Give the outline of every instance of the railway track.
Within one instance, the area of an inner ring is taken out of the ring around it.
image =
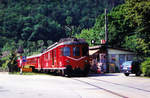
[[[135,87],[127,85],[116,83],[112,82],[99,79],[91,78],[87,78],[89,79],[103,82],[112,84],[121,86],[130,88],[135,89],[141,91],[147,92],[150,93],[150,90],[147,90]]]
[[[138,91],[136,90],[148,93],[150,93],[150,90],[147,90],[136,87],[131,86],[123,84],[117,83],[112,82],[100,79],[92,78],[72,78],[73,80],[78,81],[85,84],[89,85],[96,88],[100,90],[102,90],[108,93],[110,93],[118,97],[125,98],[130,98],[127,96],[132,96],[130,95],[122,94],[118,92],[108,88],[100,86],[100,85],[94,83],[96,82],[100,84],[103,83],[107,83],[109,86],[109,84],[113,86],[115,89],[115,86],[120,87],[124,87],[128,89],[128,88],[134,90]]]
[[[89,82],[83,80],[77,79],[73,79],[73,80],[81,82],[88,85],[92,86],[96,88],[104,91],[112,94],[122,98],[130,98],[128,97],[123,95],[110,90],[104,88],[93,84]]]

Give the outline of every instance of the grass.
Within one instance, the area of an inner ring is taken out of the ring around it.
[[[40,73],[30,72],[22,72],[22,75],[50,75],[45,73]],[[20,72],[9,72],[9,74],[20,75]]]

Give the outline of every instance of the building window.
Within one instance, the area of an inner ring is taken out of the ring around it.
[[[62,48],[62,55],[65,56],[70,56],[70,47],[66,47]]]
[[[119,57],[119,65],[122,65],[123,62],[125,62],[125,55],[124,54],[120,54]]]
[[[73,56],[80,56],[80,48],[78,47],[73,47]]]
[[[128,61],[132,61],[134,56],[132,55],[127,55],[127,59]]]

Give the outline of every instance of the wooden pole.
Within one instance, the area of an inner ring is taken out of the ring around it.
[[[109,10],[105,9],[105,38],[106,44],[105,42],[106,52],[106,72],[109,73],[109,68],[108,55],[108,24],[107,11]]]

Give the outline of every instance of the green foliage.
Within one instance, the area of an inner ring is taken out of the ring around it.
[[[16,46],[16,43],[12,40],[8,40],[8,42],[6,42],[2,49],[3,53],[5,51],[8,51],[15,50]]]
[[[112,0],[1,0],[0,3],[0,48],[7,46],[6,43],[10,43],[9,39],[14,42],[17,43],[21,43],[17,40],[22,40],[25,47],[25,48],[29,48],[29,43],[33,42],[37,43],[38,40],[43,40],[44,42],[44,46],[47,45],[47,40],[51,40],[53,42],[57,41],[61,38],[73,36],[80,33],[82,29],[90,28],[94,25],[95,19],[99,14],[103,13],[104,8],[107,7],[109,10],[119,4],[123,3],[123,0],[116,0],[118,1]],[[70,29],[66,29],[67,26]],[[6,48],[2,51],[7,50]]]
[[[108,15],[108,41],[109,46],[114,47],[122,47],[128,49],[129,49],[138,53],[140,53],[141,56],[149,56],[150,54],[150,32],[149,28],[150,24],[149,25],[150,21],[149,17],[150,15],[150,1],[148,0],[126,0],[126,3],[116,7],[109,12]],[[83,34],[82,33],[77,36],[83,38],[84,38],[87,40],[96,39],[98,44],[100,40],[98,39],[104,39],[104,19],[105,19],[103,14],[98,17],[97,18],[95,24],[93,25],[95,26],[90,29],[82,30],[84,31],[88,31]],[[82,35],[84,35],[98,35],[96,36],[90,36],[88,37]],[[89,32],[94,34],[89,34],[88,30],[93,32]]]
[[[83,29],[80,35],[78,35],[77,33],[76,38],[82,38],[86,40],[89,44],[91,46],[92,46],[91,41],[92,40],[100,40],[99,37],[100,36],[99,33],[95,33],[93,29],[89,29],[88,31],[88,29],[84,29],[84,31]]]
[[[115,8],[109,13],[108,14],[108,41],[110,46],[117,47],[123,47],[125,41],[125,37],[129,35],[128,34],[133,30],[128,26],[129,22],[129,18],[127,21],[125,18],[126,13],[127,13],[125,9],[127,7],[124,5],[120,5],[122,6],[119,6]],[[98,17],[97,16],[96,22],[93,28],[89,29],[87,29],[88,32],[88,30],[90,31],[91,30],[93,34],[90,35],[97,35],[93,37],[95,38],[92,38],[92,36],[90,36],[92,39],[96,39],[97,42],[95,42],[100,44],[100,40],[105,39],[105,19],[104,14],[103,14]],[[81,34],[82,36],[82,31]],[[80,36],[79,34],[78,36]],[[85,38],[86,40],[86,37]]]
[[[7,69],[8,67],[8,62],[9,64],[8,58],[10,57],[4,57],[2,58],[1,59],[2,69]]]
[[[140,38],[137,40],[138,46],[136,48],[141,51],[138,51],[142,54],[144,55],[142,56],[149,56],[150,52],[150,42],[146,42],[146,39]]]
[[[17,62],[17,53],[13,51],[12,51],[9,56],[9,61],[8,65],[9,71],[10,72],[18,71]]]
[[[108,42],[109,46],[114,47],[122,47],[133,51],[137,53],[141,58],[148,57],[149,57],[150,53],[150,17],[150,0],[125,0],[125,4],[118,6],[111,10],[108,14]],[[104,16],[103,14],[98,16],[94,25],[91,29],[86,29],[82,30],[81,34],[75,35],[79,38],[84,38],[90,43],[91,38],[92,39],[96,39],[97,43],[99,43],[100,39],[104,39]],[[150,75],[149,72],[150,72],[149,63],[150,59],[147,59],[143,65],[144,66],[143,69],[145,74]]]
[[[15,52],[13,50],[9,55],[2,58],[1,57],[2,68],[5,69],[9,68],[9,72],[11,72],[18,71],[17,64],[17,57]]]
[[[72,17],[71,16],[67,16],[66,21],[66,22],[69,26],[72,22]]]
[[[143,75],[150,76],[150,57],[146,58],[146,59],[142,64],[142,72],[145,74]]]
[[[135,52],[137,52],[138,49],[139,51],[138,46],[138,42],[137,35],[130,35],[132,36],[127,36],[125,37],[125,41],[123,45],[123,47],[124,47],[131,50]]]
[[[141,54],[145,56],[149,56],[150,52],[150,48],[149,43],[150,45],[149,41],[150,43],[150,29],[149,31],[150,25],[150,0],[126,0],[126,4],[127,6],[126,10],[129,12],[126,14],[126,19],[130,19],[130,24],[129,26],[136,29],[134,29],[138,34],[137,38],[138,40],[138,44],[137,48],[140,52]]]

